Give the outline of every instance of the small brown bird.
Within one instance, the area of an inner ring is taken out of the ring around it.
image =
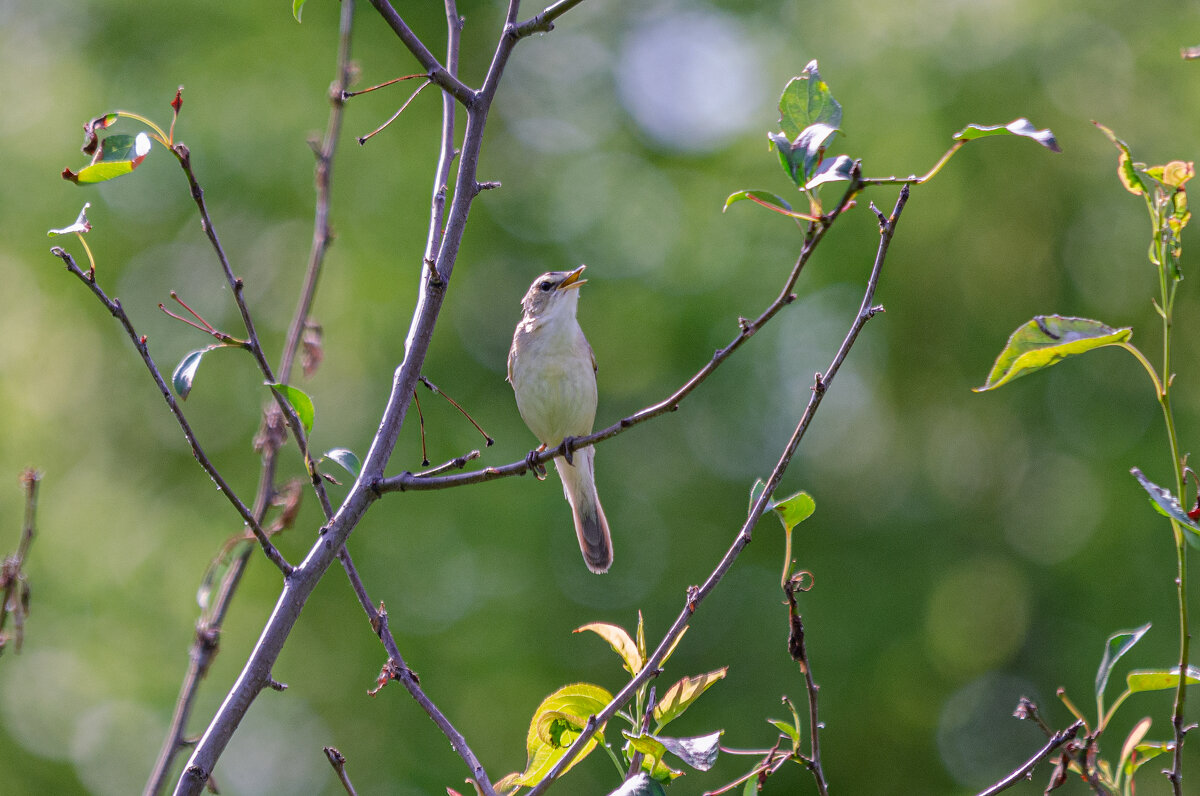
[[[554,271],[543,274],[534,281],[522,300],[523,316],[515,330],[508,360],[508,381],[512,384],[521,417],[541,443],[539,450],[556,447],[566,438],[590,434],[597,406],[596,366],[593,352],[577,321],[578,289],[587,281],[580,278],[586,265],[571,271]],[[595,488],[593,446],[574,451],[572,464],[560,457],[554,459],[567,499],[572,508],[575,528],[584,559],[591,572],[605,573],[613,562],[611,534]]]

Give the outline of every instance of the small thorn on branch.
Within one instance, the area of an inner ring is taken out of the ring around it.
[[[268,678],[267,683],[268,687],[277,692],[283,692],[288,688],[287,684],[277,681],[272,678]]]

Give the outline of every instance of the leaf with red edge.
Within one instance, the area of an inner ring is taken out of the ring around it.
[[[81,149],[84,154],[93,155],[99,143],[98,135],[96,131],[109,127],[119,118],[117,113],[108,113],[103,115],[96,117],[84,123],[85,137],[85,141]]]
[[[65,179],[80,185],[99,183],[129,174],[141,164],[151,147],[151,138],[144,132],[135,136],[123,134],[110,136],[102,139],[91,164],[76,173],[64,168],[62,175]]]

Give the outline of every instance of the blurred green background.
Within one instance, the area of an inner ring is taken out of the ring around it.
[[[818,512],[798,531],[796,558],[816,579],[801,603],[822,698],[824,767],[839,794],[972,793],[1007,772],[1043,742],[1037,729],[1009,717],[1019,695],[1035,698],[1056,727],[1070,721],[1053,694],[1062,685],[1085,710],[1105,637],[1150,620],[1155,628],[1118,668],[1113,693],[1131,666],[1170,666],[1178,646],[1170,533],[1127,471],[1136,464],[1164,484],[1170,468],[1157,404],[1134,359],[1107,349],[985,396],[973,394],[1009,333],[1034,314],[1060,312],[1130,326],[1147,353],[1159,346],[1143,205],[1117,183],[1114,150],[1089,122],[1105,122],[1146,162],[1195,158],[1200,115],[1200,64],[1181,62],[1179,47],[1200,43],[1197,4],[1068,0],[633,3],[589,1],[516,51],[494,109],[479,176],[504,185],[478,198],[425,373],[497,437],[484,464],[514,462],[533,445],[504,381],[505,357],[524,288],[542,270],[589,264],[580,316],[600,362],[601,425],[665,397],[773,298],[802,245],[791,222],[746,203],[720,211],[735,189],[792,190],[765,144],[780,89],[814,57],[845,110],[840,146],[874,177],[925,171],[964,125],[1028,118],[1058,134],[1061,156],[1015,138],[972,143],[908,203],[876,298],[888,310],[869,324],[829,394],[783,485],[813,494]],[[157,149],[135,176],[86,190],[59,179],[61,168],[82,166],[80,123],[119,107],[168,123],[174,88],[186,86],[177,137],[189,146],[215,222],[275,359],[294,304],[311,234],[312,158],[305,137],[325,126],[336,39],[336,3],[310,0],[298,25],[286,3],[0,2],[0,276],[0,523],[0,551],[15,550],[21,517],[20,470],[34,465],[45,473],[36,541],[27,568],[34,599],[23,652],[0,659],[0,787],[6,794],[140,791],[171,713],[197,613],[195,592],[209,560],[240,524],[199,468],[119,327],[48,251],[47,229],[67,225],[88,200],[100,284],[123,301],[164,371],[207,340],[156,310],[173,289],[219,327],[241,331],[176,164]],[[349,543],[374,599],[385,601],[406,659],[495,776],[524,767],[527,720],[543,696],[568,681],[620,688],[624,672],[603,640],[569,631],[592,620],[634,627],[639,608],[656,640],[735,536],[754,480],[767,474],[856,310],[878,237],[866,199],[889,209],[896,191],[875,190],[832,231],[798,285],[799,298],[675,413],[601,445],[597,481],[615,536],[616,566],[602,579],[583,568],[557,479],[518,478],[451,492],[392,495],[375,506]],[[335,174],[332,247],[314,314],[325,330],[326,363],[304,386],[318,405],[314,447],[366,450],[403,347],[423,247],[440,103],[431,89],[365,148],[355,144],[408,96],[403,86],[352,100]],[[438,794],[467,776],[443,737],[398,685],[367,698],[384,657],[340,572],[331,571],[306,609],[274,672],[290,690],[261,695],[216,771],[224,794],[340,793],[320,747],[340,747],[360,794]],[[771,746],[782,693],[803,700],[802,677],[786,655],[786,617],[778,589],[782,536],[769,519],[688,632],[661,682],[727,665],[730,674],[670,729],[695,736],[723,727],[727,746]],[[221,351],[206,358],[186,409],[208,451],[247,501],[253,495],[258,459],[249,446],[265,395],[249,357]],[[198,734],[236,674],[273,604],[280,577],[257,557],[236,599],[192,726]],[[1194,449],[1200,410],[1200,302],[1189,278],[1177,302],[1176,407],[1184,451]],[[414,63],[369,5],[361,4],[353,46],[365,86],[414,70]],[[498,3],[464,1],[463,79],[479,83],[503,12]],[[478,448],[480,438],[448,405],[422,394],[432,460]],[[1169,695],[1128,702],[1105,748],[1114,755],[1132,722],[1153,714],[1152,738],[1168,737]],[[610,763],[594,753],[555,792],[601,794],[617,785]],[[689,773],[671,792],[701,793],[748,771],[751,759],[723,756],[712,773]],[[443,51],[444,11],[434,2],[401,11],[436,53]],[[321,521],[311,498],[281,548],[298,560]],[[392,461],[393,473],[420,466],[416,423],[407,425]],[[767,793],[811,792],[811,779],[794,767],[771,780]],[[1153,762],[1140,778],[1139,794],[1166,791]],[[1190,744],[1188,786],[1200,789],[1200,753]],[[1014,792],[1041,793],[1045,771]]]

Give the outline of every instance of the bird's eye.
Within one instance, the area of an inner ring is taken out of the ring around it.
[[[552,289],[553,285],[552,281],[546,280],[542,280],[538,285],[539,290],[546,292]]]

